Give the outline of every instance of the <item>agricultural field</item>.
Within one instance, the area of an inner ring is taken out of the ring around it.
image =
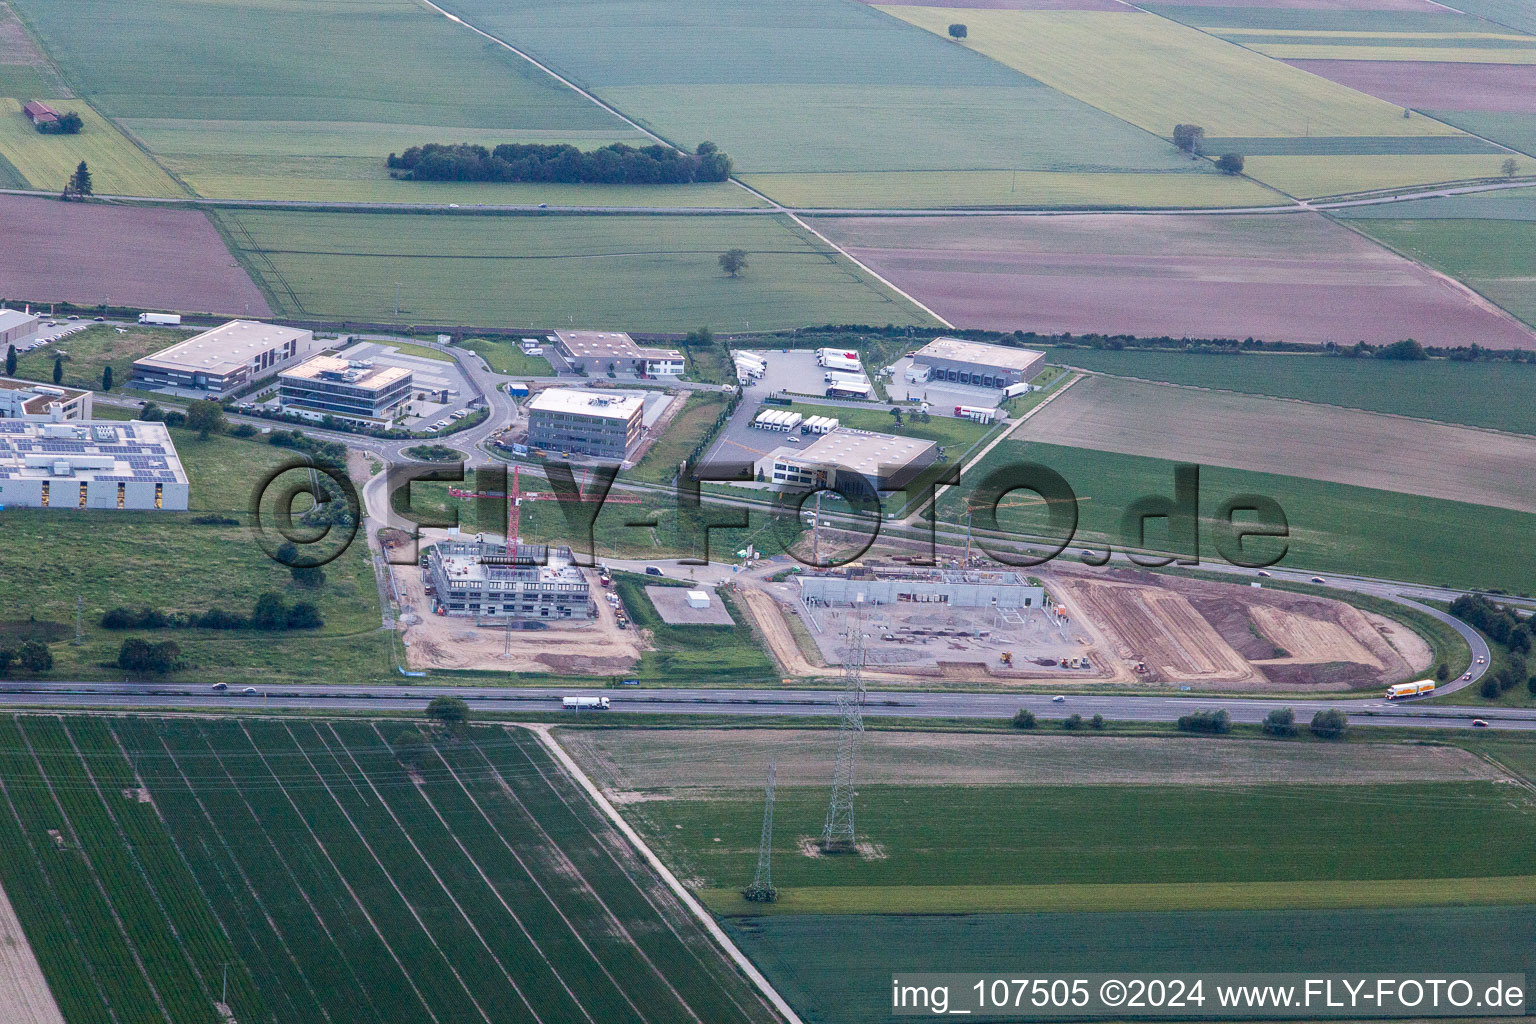
[[[395,671],[388,633],[381,632],[376,588],[368,555],[361,541],[326,566],[324,584],[312,587],[295,581],[287,568],[266,556],[250,532],[249,501],[261,474],[290,460],[292,453],[257,441],[215,436],[203,442],[194,434],[174,427],[171,432],[192,484],[190,512],[140,512],[4,509],[0,518],[10,542],[0,557],[0,618],[29,630],[28,621],[50,641],[73,636],[78,600],[84,634],[82,644],[54,643],[54,678],[121,679],[125,674],[114,666],[118,649],[128,635],[173,640],[180,646],[188,678],[234,685],[383,679]],[[314,602],[325,624],[320,630],[277,633],[179,628],[142,633],[100,627],[102,614],[115,607],[149,608],[198,614],[216,607],[247,615],[257,594],[275,592],[289,603]],[[124,557],[125,537],[154,558]],[[51,569],[42,575],[33,571],[40,557]]]
[[[166,197],[184,196],[187,192],[162,170],[152,159],[86,103],[79,100],[43,98],[51,107],[78,112],[84,124],[79,135],[46,135],[39,133],[22,113],[22,99],[0,98],[0,154],[25,182],[27,187],[48,191],[60,191],[81,161],[88,163],[95,194]]]
[[[14,301],[98,303],[255,316],[271,314],[266,299],[232,255],[206,215],[199,211],[64,203],[49,199],[0,195],[0,221],[6,225],[5,245],[0,246],[0,292]]]
[[[857,4],[809,0],[642,2],[607,0],[579,5],[456,0],[444,6],[478,27],[502,36],[670,141],[687,148],[710,139],[731,155],[744,180],[782,202],[806,206],[1039,205],[1073,194],[1079,202],[1133,204],[1142,188],[1153,205],[1221,205],[1237,192],[1205,166],[1195,166],[1165,143],[1034,79]],[[714,56],[708,63],[696,59],[701,47]],[[644,62],[628,58],[634,51],[648,54]]]
[[[1146,336],[1252,338],[1271,341],[1389,344],[1410,337],[1430,346],[1536,347],[1536,334],[1492,308],[1478,296],[1312,213],[1266,216],[1089,215],[940,218],[817,218],[814,225],[835,243],[958,326],[1049,333],[1125,333]]]
[[[1292,139],[1304,156],[1265,155],[1257,143],[1245,169],[1248,176],[1295,197],[1330,195],[1399,185],[1496,176],[1504,151],[1464,135],[1453,127],[1426,117],[1403,118],[1400,108],[1291,67],[1250,47],[1246,38],[1230,41],[1146,12],[987,10],[968,12],[966,45],[1154,134],[1168,138],[1177,122],[1204,126],[1208,153],[1247,152],[1241,143],[1274,138]],[[941,35],[953,19],[950,7],[891,6],[888,13]],[[1482,156],[1445,154],[1446,139],[1461,138],[1460,146],[1486,150]]]
[[[1028,442],[1063,445],[1321,480],[1536,513],[1536,499],[1524,481],[1524,468],[1536,464],[1536,439],[1299,402],[1090,375],[1079,380],[1010,436]]]
[[[837,253],[784,218],[761,216],[464,217],[405,214],[359,214],[221,210],[214,216],[281,315],[412,323],[568,325],[680,332],[700,327],[774,329],[821,322],[928,325],[927,317]],[[747,250],[751,265],[733,280],[721,271],[717,256],[732,247]]]
[[[1536,366],[1499,361],[1457,362],[1448,360],[1404,361],[1244,353],[1233,356],[1150,350],[1061,349],[1051,350],[1051,361],[1111,375],[1310,402],[1536,435]]]
[[[772,1013],[530,732],[476,728],[457,740],[418,747],[413,768],[396,759],[389,742],[409,726],[360,723],[10,717],[1,720],[0,831],[10,852],[0,872],[69,1022],[215,1023],[221,997],[234,1019],[253,1022],[542,1020],[547,1022],[682,1019],[767,1023]]]
[[[1277,501],[1290,524],[1281,567],[1361,575],[1473,589],[1502,589],[1512,593],[1536,593],[1536,575],[1526,567],[1536,563],[1536,546],[1529,542],[1531,515],[1511,510],[1310,479],[1203,465],[1200,474],[1201,557],[1217,559],[1213,544],[1221,503],[1236,495],[1259,494]],[[1038,461],[1062,475],[1077,494],[1079,520],[1074,544],[1125,549],[1121,518],[1128,506],[1143,496],[1172,494],[1174,461],[1007,439],[967,473],[976,482],[997,468]],[[1037,509],[1002,508],[997,516],[1003,532],[1023,536],[1050,536]],[[956,525],[964,522],[962,495],[951,491],[941,503],[941,518]],[[1154,521],[1147,530],[1149,546],[1161,549],[1169,547],[1163,527]],[[1273,542],[1259,540],[1244,545],[1250,555],[1278,553]]]
[[[645,142],[644,136],[516,55],[415,4],[397,0],[310,3],[288,0],[241,6],[237,18],[229,1],[154,0],[125,7],[108,1],[18,0],[17,7],[73,88],[145,145],[160,163],[197,194],[217,197],[389,202],[556,202],[609,204],[603,189],[575,190],[392,182],[383,163],[386,156],[422,142],[571,142],[586,149],[616,141]],[[702,205],[729,205],[741,190],[718,186]],[[379,54],[408,52],[410,61],[379,61]],[[646,205],[670,205],[680,200],[671,196]]]

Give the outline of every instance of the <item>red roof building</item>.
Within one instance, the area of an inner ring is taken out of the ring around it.
[[[58,121],[58,114],[46,105],[38,101],[34,100],[24,104],[23,111],[31,120],[34,126]]]

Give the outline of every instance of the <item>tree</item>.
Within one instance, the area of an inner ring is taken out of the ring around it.
[[[1280,708],[1269,711],[1262,722],[1262,730],[1265,735],[1287,737],[1296,735],[1297,731],[1294,711],[1290,708]]]
[[[1204,137],[1204,127],[1192,124],[1179,124],[1174,127],[1173,140],[1176,147],[1185,152],[1193,154],[1198,152]]]
[[[1063,720],[1062,727],[1067,730],[1078,730],[1082,728],[1084,724],[1084,720],[1080,714],[1074,713]]]
[[[0,676],[7,674],[11,665],[17,659],[17,652],[10,649],[0,649]]]
[[[1488,673],[1484,678],[1479,688],[1479,692],[1482,697],[1489,700],[1496,699],[1500,693],[1500,686],[1498,678],[1492,673]]]
[[[433,699],[428,705],[426,710],[428,718],[445,734],[457,733],[467,722],[469,717],[469,708],[465,701],[457,697],[441,696]]]
[[[1244,157],[1237,153],[1225,153],[1218,158],[1216,165],[1219,170],[1228,175],[1236,175],[1242,173],[1245,165]]]
[[[122,642],[116,664],[121,669],[131,672],[162,674],[173,671],[180,657],[179,645],[169,640],[157,643],[150,643],[140,638],[128,638]]]
[[[85,161],[81,161],[67,182],[64,193],[64,198],[83,198],[93,194],[91,173]]]
[[[5,371],[7,376],[15,376],[17,365],[17,353],[14,345],[9,345],[7,351],[5,365]]]
[[[962,23],[956,23],[948,25],[948,33],[950,37],[956,40],[961,40],[967,38],[968,34],[968,29],[966,25]]]
[[[63,376],[63,363],[62,356],[56,356],[52,372],[52,381],[56,385],[61,383]]]
[[[317,629],[325,625],[319,613],[317,606],[311,602],[297,602],[288,611],[285,623],[286,629]]]
[[[741,271],[748,267],[748,255],[743,249],[733,248],[720,255],[719,263],[723,271],[733,278],[739,277]]]
[[[163,421],[165,418],[165,414],[162,408],[155,402],[149,401],[142,408],[138,417],[141,421],[152,422]]]
[[[1501,170],[1504,176],[1508,178],[1512,178],[1518,174],[1519,169],[1519,165],[1515,158],[1511,157],[1505,159],[1501,166]]]
[[[250,621],[253,628],[260,630],[273,631],[282,630],[287,627],[288,607],[281,595],[269,592],[260,595],[255,603]]]
[[[1095,714],[1089,721],[1090,728],[1097,730],[1101,730],[1105,729],[1107,724],[1103,714]]]
[[[1229,733],[1231,727],[1230,714],[1224,709],[1213,711],[1200,711],[1180,716],[1176,722],[1179,731],[1221,734]]]
[[[1014,728],[1023,729],[1034,729],[1037,724],[1037,719],[1035,714],[1031,711],[1021,707],[1012,718],[1012,724]]]
[[[190,403],[187,414],[187,426],[199,433],[199,438],[206,441],[212,433],[222,433],[226,425],[224,409],[217,401],[206,399]]]
[[[19,661],[27,671],[37,673],[49,670],[53,667],[53,658],[51,652],[47,646],[37,641],[29,640],[22,644],[18,652]]]
[[[1312,734],[1322,739],[1336,739],[1341,738],[1347,733],[1349,726],[1348,715],[1338,708],[1319,710],[1313,717],[1310,724]]]
[[[113,371],[110,365],[103,366],[101,389],[103,392],[110,391],[113,385]]]

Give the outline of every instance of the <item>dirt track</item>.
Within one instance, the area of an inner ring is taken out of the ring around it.
[[[53,997],[29,942],[20,925],[8,896],[0,889],[0,1019],[7,1024],[65,1024],[64,1019]]]

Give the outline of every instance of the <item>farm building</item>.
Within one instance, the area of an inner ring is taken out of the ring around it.
[[[279,374],[279,402],[285,410],[316,417],[327,415],[366,425],[386,425],[410,398],[413,385],[413,372],[408,368],[375,366],[372,361],[351,361],[331,356],[317,356]]]
[[[803,602],[825,605],[934,603],[956,608],[983,608],[1022,609],[1043,607],[1044,590],[1017,573],[997,571],[955,571],[931,569],[858,567],[829,573],[801,574],[796,577]]]
[[[940,381],[1000,389],[1030,380],[1043,369],[1046,357],[1044,352],[972,342],[940,336],[914,354],[913,363],[920,373],[926,367],[927,375],[924,380]]]
[[[450,615],[476,616],[481,619],[553,619],[586,620],[595,616],[595,607],[590,598],[590,585],[576,566],[569,548],[548,549],[533,545],[518,545],[516,555],[508,555],[504,546],[476,541],[445,541],[427,549],[426,581],[431,589],[435,613]]]
[[[315,347],[312,331],[243,320],[234,320],[182,341],[133,363],[131,385],[147,389],[176,388],[209,392],[214,397],[230,393],[310,354]]]
[[[573,452],[621,461],[642,436],[644,399],[635,395],[615,395],[561,388],[552,388],[540,392],[528,405],[529,424],[528,445],[540,448]]]
[[[158,422],[112,422],[37,423],[18,420],[0,420],[0,506],[60,509],[186,510],[188,506],[188,479],[165,425]]]
[[[938,449],[934,442],[866,431],[840,428],[823,434],[804,448],[784,446],[775,448],[755,464],[755,471],[776,490],[838,489],[838,478],[860,477],[878,490],[898,490],[936,460]],[[849,494],[860,486],[856,483],[846,483]]]
[[[39,101],[33,100],[24,104],[23,111],[35,127],[38,127],[58,121],[59,117],[58,113]]]
[[[0,349],[13,345],[20,347],[30,342],[36,336],[42,318],[28,312],[0,308]]]
[[[647,376],[681,375],[684,371],[684,356],[677,349],[641,347],[625,332],[556,331],[555,336],[557,351],[574,370],[589,372],[606,372],[610,369],[642,372]]]
[[[0,378],[0,418],[36,422],[59,422],[89,420],[92,414],[92,392],[46,385],[8,378]]]

